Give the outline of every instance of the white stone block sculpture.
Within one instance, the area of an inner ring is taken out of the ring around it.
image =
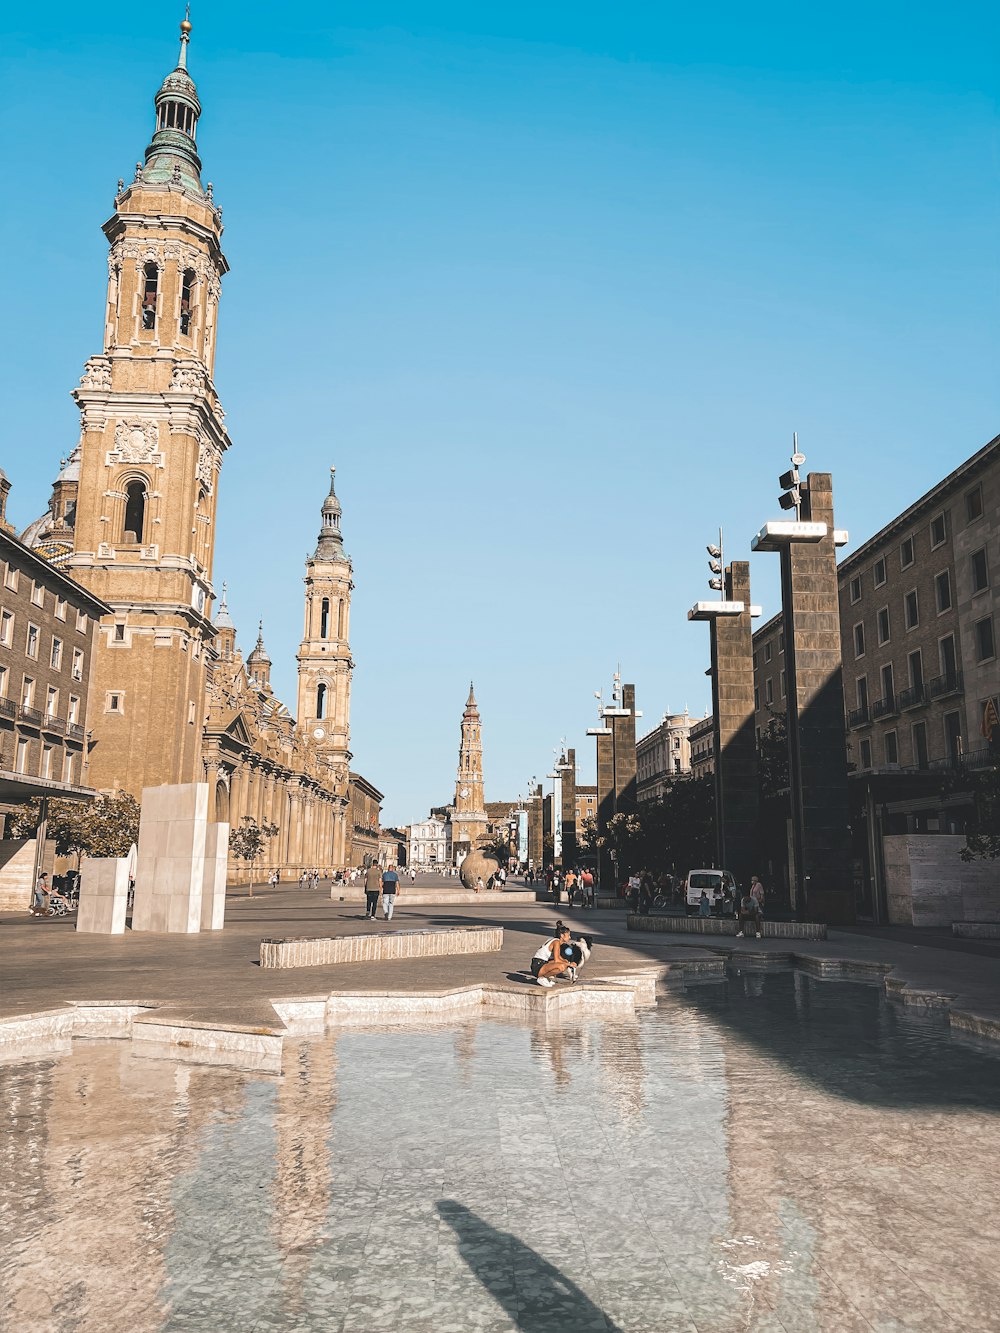
[[[206,782],[145,788],[142,795],[135,894],[132,921],[132,931],[168,933],[197,933],[201,930],[208,822],[209,786]]]
[[[75,930],[84,933],[119,934],[125,933],[130,866],[130,857],[118,858],[85,858],[81,864],[80,895]]]

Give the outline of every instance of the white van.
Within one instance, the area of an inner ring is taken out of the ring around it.
[[[727,890],[735,897],[736,883],[734,876],[728,871],[713,868],[692,870],[688,874],[685,886],[685,901],[688,912],[698,909],[702,890],[706,893],[714,913],[719,913]]]

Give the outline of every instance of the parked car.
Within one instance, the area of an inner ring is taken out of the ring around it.
[[[689,871],[685,884],[685,903],[688,914],[698,910],[702,891],[706,892],[714,913],[721,915],[727,896],[734,897],[736,892],[736,879],[729,871],[710,868]]]

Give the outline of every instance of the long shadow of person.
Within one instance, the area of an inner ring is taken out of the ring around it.
[[[451,1200],[441,1200],[436,1206],[438,1214],[455,1232],[459,1241],[459,1253],[473,1274],[504,1310],[521,1333],[624,1333],[621,1329],[568,1278],[539,1254],[510,1233],[499,1231],[463,1205]]]

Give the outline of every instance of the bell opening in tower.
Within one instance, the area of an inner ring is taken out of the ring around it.
[[[123,534],[126,543],[141,544],[143,540],[146,503],[146,486],[142,480],[132,480],[125,488],[126,499]]]
[[[158,269],[156,263],[150,262],[144,266],[144,279],[142,321],[143,330],[154,330],[156,321],[156,306],[158,290]]]
[[[195,274],[193,270],[187,269],[183,271],[182,280],[180,322],[180,331],[182,335],[187,335],[191,332],[192,312],[192,297],[195,280]]]

